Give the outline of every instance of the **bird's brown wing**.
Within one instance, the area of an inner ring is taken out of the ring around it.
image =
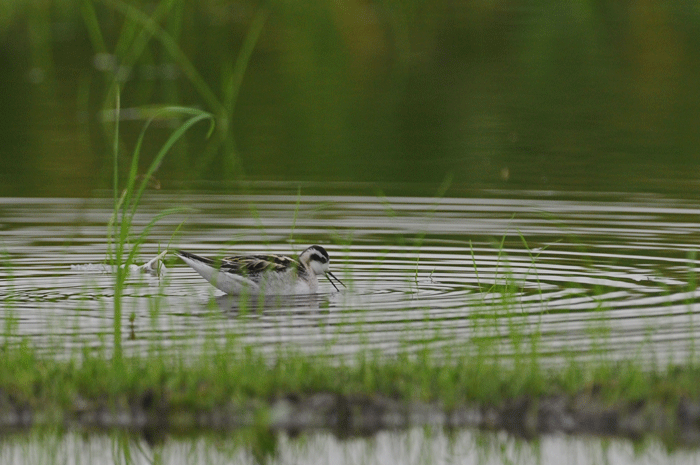
[[[258,255],[234,256],[221,259],[220,270],[245,276],[256,275],[268,272],[282,272],[291,269],[299,269],[299,263],[295,260],[289,257],[280,255],[268,254],[270,255]]]

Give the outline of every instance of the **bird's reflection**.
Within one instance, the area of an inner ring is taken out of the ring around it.
[[[275,312],[298,313],[319,312],[328,309],[331,305],[331,296],[326,294],[282,295],[231,295],[225,294],[214,298],[221,311],[228,316],[236,316],[244,314],[261,313],[265,314]]]

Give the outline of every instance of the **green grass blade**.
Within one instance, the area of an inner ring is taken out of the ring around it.
[[[159,151],[146,172],[132,203],[131,217],[135,214],[138,205],[149,180],[162,162],[165,156],[176,142],[194,125],[202,120],[209,119],[211,124],[207,136],[211,134],[214,128],[214,116],[210,113],[195,109],[184,107],[166,107],[152,116],[144,126],[138,140],[135,152],[134,159],[137,160],[146,131],[154,119],[165,114],[176,113],[193,115],[189,119],[180,125],[168,138]],[[136,165],[132,162],[132,177],[130,180],[132,188],[136,177]]]

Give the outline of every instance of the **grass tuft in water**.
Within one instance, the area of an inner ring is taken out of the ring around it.
[[[129,269],[138,253],[140,247],[154,225],[163,217],[183,211],[182,208],[168,209],[154,216],[137,236],[133,235],[132,227],[138,206],[150,180],[174,144],[194,125],[203,120],[210,120],[210,135],[214,128],[214,119],[211,114],[200,110],[186,107],[170,106],[156,110],[143,126],[132,155],[130,168],[125,186],[119,195],[120,188],[118,160],[119,156],[119,115],[120,107],[119,92],[117,92],[115,112],[117,116],[115,121],[113,153],[114,167],[114,210],[108,226],[108,254],[115,271],[115,281],[113,321],[114,355],[115,361],[120,361],[122,353],[122,295]],[[141,149],[147,130],[153,121],[165,116],[180,116],[186,118],[184,122],[172,132],[160,149],[144,174],[140,177],[138,171]]]

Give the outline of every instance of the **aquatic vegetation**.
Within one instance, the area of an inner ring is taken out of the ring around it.
[[[534,433],[556,429],[623,434],[646,433],[648,428],[667,435],[679,428],[693,427],[695,401],[700,395],[700,370],[692,367],[671,367],[654,371],[645,370],[629,361],[597,365],[576,362],[564,366],[534,369],[472,356],[453,356],[447,361],[431,350],[389,358],[361,351],[355,363],[341,364],[287,350],[273,362],[248,347],[232,344],[215,346],[213,351],[185,354],[152,351],[143,356],[125,356],[120,364],[113,363],[103,352],[84,351],[68,360],[54,360],[38,354],[27,342],[5,349],[0,364],[0,403],[4,410],[3,426],[74,424],[78,426],[114,427],[123,423],[185,429],[216,427],[239,428],[261,422],[278,426],[291,422],[290,412],[305,412],[300,418],[317,418],[310,424],[295,420],[299,427],[320,426],[342,428],[342,418],[356,425],[397,426],[428,420],[436,415],[444,417],[445,424],[504,428]],[[625,426],[629,415],[638,415],[637,426]],[[529,424],[539,418],[548,418],[547,424]],[[414,416],[421,408],[425,416]],[[491,417],[482,413],[491,409]]]
[[[115,270],[115,288],[113,304],[114,312],[113,330],[115,362],[121,358],[122,326],[122,302],[121,298],[126,279],[129,274],[129,267],[134,264],[134,259],[137,255],[140,247],[154,225],[165,216],[183,211],[183,208],[173,208],[165,210],[154,216],[138,235],[134,237],[132,224],[141,199],[152,176],[161,164],[173,145],[195,124],[206,119],[210,120],[210,135],[214,128],[214,119],[211,114],[197,109],[172,106],[159,109],[146,121],[139,136],[131,158],[131,164],[125,187],[120,189],[118,164],[119,154],[119,94],[117,93],[113,153],[114,167],[114,212],[108,227],[108,254]],[[185,121],[171,133],[151,162],[145,173],[140,177],[138,170],[142,145],[147,130],[153,121],[165,115],[187,117]]]

